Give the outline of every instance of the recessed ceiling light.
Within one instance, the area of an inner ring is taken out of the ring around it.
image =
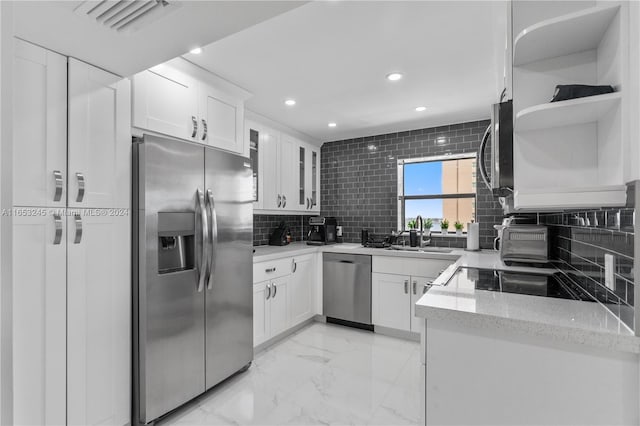
[[[190,51],[191,54],[195,54],[197,55],[202,53],[202,48],[198,47],[195,48],[191,50]]]
[[[296,101],[292,99],[288,99],[284,101],[287,106],[294,106],[296,103]]]
[[[415,111],[420,112],[427,110],[425,106],[419,106],[415,108]]]
[[[398,72],[394,72],[387,75],[386,78],[391,81],[397,81],[401,79],[402,79],[403,76],[404,75]]]
[[[331,127],[332,128],[337,126],[338,125],[334,122],[330,122],[329,124],[328,122],[328,127]]]

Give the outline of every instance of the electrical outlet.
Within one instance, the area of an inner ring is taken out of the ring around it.
[[[609,254],[605,254],[604,260],[605,266],[605,283],[606,287],[612,290],[615,290],[615,279],[614,275],[615,263],[615,259],[613,255]]]

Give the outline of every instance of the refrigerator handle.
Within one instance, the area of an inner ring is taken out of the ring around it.
[[[210,219],[210,238],[209,242],[210,244],[209,263],[207,283],[207,289],[210,290],[213,288],[213,277],[216,267],[217,244],[218,240],[218,233],[217,216],[213,194],[211,189],[207,189],[206,196],[206,203],[208,212],[208,216]]]
[[[199,275],[197,289],[198,292],[202,292],[204,288],[205,282],[207,276],[208,256],[208,225],[208,221],[205,204],[204,193],[199,189],[197,189],[196,198],[197,196],[197,212],[200,216],[202,245],[201,250],[202,255],[199,268]]]

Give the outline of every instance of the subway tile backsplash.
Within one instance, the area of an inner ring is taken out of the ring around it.
[[[253,245],[255,246],[268,244],[270,234],[283,220],[290,229],[293,241],[306,241],[306,237],[309,231],[309,215],[264,215],[254,214],[253,237]]]
[[[559,261],[557,265],[577,283],[608,308],[630,328],[635,330],[634,321],[634,228],[635,208],[629,207],[622,209],[590,209],[578,211],[539,214],[539,223],[549,226],[550,244],[550,258]],[[614,288],[608,288],[605,284],[605,253],[614,256]]]

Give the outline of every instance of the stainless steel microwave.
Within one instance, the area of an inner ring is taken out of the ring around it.
[[[484,135],[480,146],[478,155],[479,161],[479,168],[482,179],[495,196],[506,197],[513,193],[514,178],[513,177],[513,111],[512,100],[499,103],[493,105],[491,111],[491,122]],[[487,144],[490,139],[491,143],[490,168],[490,175],[487,171],[486,158],[485,155]]]

